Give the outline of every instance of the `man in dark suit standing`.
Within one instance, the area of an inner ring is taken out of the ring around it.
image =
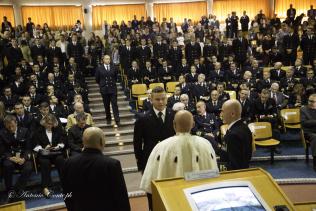
[[[250,22],[248,15],[246,15],[246,11],[243,11],[243,16],[241,16],[240,20],[242,32],[248,32],[249,24],[249,20]]]
[[[293,66],[297,57],[297,49],[299,45],[299,37],[297,33],[294,33],[294,29],[291,27],[289,27],[289,34],[284,36],[283,41],[284,56],[284,65],[289,66]]]
[[[74,57],[77,64],[80,66],[80,65],[82,62],[82,57],[84,54],[84,49],[80,43],[78,39],[77,34],[73,34],[71,38],[72,40],[73,41],[69,43],[67,47],[67,50],[69,58],[72,57]]]
[[[235,55],[236,61],[238,64],[243,66],[247,58],[247,53],[249,44],[247,39],[242,37],[242,32],[238,32],[238,36],[237,39],[234,39],[232,44],[233,52]]]
[[[194,63],[194,59],[199,59],[201,55],[201,46],[196,41],[194,36],[191,36],[190,41],[191,39],[190,43],[187,43],[185,47],[185,53],[186,59],[189,65],[192,65]]]
[[[33,28],[34,24],[31,20],[31,17],[28,17],[28,21],[26,25],[26,30],[30,35],[30,37],[33,37]]]
[[[61,181],[63,189],[63,193],[65,194],[65,201],[68,211],[85,210],[105,210],[126,211],[130,210],[129,200],[125,183],[120,163],[119,161],[103,155],[102,153],[105,143],[105,138],[103,132],[100,128],[90,127],[85,130],[83,134],[83,141],[84,149],[82,153],[77,156],[72,157],[67,160],[61,172]]]
[[[115,121],[118,126],[120,123],[119,112],[117,102],[117,89],[116,85],[117,77],[117,71],[115,67],[116,66],[110,65],[110,56],[106,54],[103,58],[103,62],[104,64],[99,66],[96,71],[95,75],[96,81],[99,85],[101,94],[103,99],[103,103],[105,108],[106,116],[107,123],[110,124],[111,123],[110,102],[112,107]]]
[[[316,54],[316,37],[314,33],[313,35],[313,31],[312,27],[308,27],[305,35],[302,37],[300,45],[302,49],[303,53],[303,60],[305,65],[312,65],[313,63],[313,59],[316,58],[315,56]]]
[[[149,156],[151,152],[154,147],[158,142],[163,140],[174,135],[174,130],[172,124],[174,116],[174,112],[166,107],[167,103],[167,99],[165,91],[162,87],[155,87],[152,91],[151,96],[153,107],[149,112],[144,115],[139,117],[135,124],[134,131],[134,147],[138,168],[139,170],[143,171],[146,165]]]
[[[294,6],[291,4],[290,3],[290,7],[287,11],[287,18],[291,21],[289,22],[293,23],[296,15],[296,9],[292,7]]]
[[[225,156],[223,156],[223,160],[227,161],[227,169],[231,170],[235,170],[240,169],[249,168],[249,164],[252,154],[252,134],[250,130],[246,124],[244,124],[241,118],[242,108],[241,104],[236,100],[228,100],[223,104],[222,109],[222,115],[224,124],[228,124],[228,129],[224,137],[224,141],[226,144],[227,151]]]
[[[6,15],[5,17],[4,15],[3,20],[1,27],[1,33],[4,33],[4,31],[12,31],[13,29],[11,22],[8,21]]]
[[[153,107],[147,112],[143,115],[139,117],[135,123],[134,132],[133,145],[134,143],[134,150],[137,162],[138,169],[143,172],[146,166],[148,158],[151,152],[158,142],[162,141],[174,135],[175,133],[173,126],[174,112],[166,107],[167,101],[166,93],[162,87],[155,87],[152,91],[151,95]],[[149,203],[151,203],[151,199],[151,195],[148,196]],[[149,204],[149,207],[152,208],[151,204]]]

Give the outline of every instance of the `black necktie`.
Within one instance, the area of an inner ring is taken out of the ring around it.
[[[160,123],[163,124],[163,121],[162,117],[163,113],[161,112],[162,111],[158,112],[158,118]]]

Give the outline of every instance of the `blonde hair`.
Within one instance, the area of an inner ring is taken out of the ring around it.
[[[49,114],[45,116],[41,119],[40,124],[41,125],[45,127],[46,124],[50,122],[52,122],[53,126],[53,127],[57,127],[58,126],[58,122],[56,117],[52,114]]]

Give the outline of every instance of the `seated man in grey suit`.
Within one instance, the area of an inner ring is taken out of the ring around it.
[[[315,172],[316,170],[316,94],[312,94],[311,96],[310,94],[308,101],[308,105],[301,108],[301,121],[302,127],[304,131],[305,138],[309,140],[310,142],[311,149],[313,158],[313,167]]]
[[[284,95],[283,93],[279,91],[279,84],[275,82],[271,84],[270,93],[270,98],[274,99],[275,100],[277,109],[282,110],[280,109],[286,108],[288,101],[288,96]]]

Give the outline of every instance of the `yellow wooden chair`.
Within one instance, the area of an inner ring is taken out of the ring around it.
[[[271,165],[274,161],[274,155],[275,147],[280,144],[280,141],[272,138],[272,132],[271,123],[267,122],[253,122],[255,123],[250,123],[248,126],[252,133],[253,137],[253,141],[256,146],[265,147],[271,148],[270,149]]]
[[[264,67],[263,70],[263,72],[270,72],[272,68],[273,69],[275,67]]]
[[[232,99],[237,99],[236,92],[232,90],[225,90],[225,92],[229,94],[231,100]]]
[[[282,120],[284,130],[286,133],[286,128],[295,129],[301,129],[300,110],[299,108],[293,108],[289,109],[283,109],[280,111],[280,115]]]
[[[145,95],[147,91],[147,87],[146,84],[133,84],[131,90],[130,94],[130,98],[135,97],[137,98],[139,95]]]
[[[0,210],[5,211],[24,211],[26,210],[25,201],[17,201],[19,202],[10,203],[2,205],[0,205]]]
[[[137,98],[137,105],[136,105],[138,109],[142,109],[143,107],[143,101],[148,98],[148,95],[139,95]]]
[[[166,85],[166,91],[170,93],[174,93],[175,89],[175,87],[180,83],[178,82],[167,82]]]
[[[150,84],[149,85],[149,89],[153,89],[158,86],[162,87],[164,89],[165,88],[163,83],[152,83]]]

